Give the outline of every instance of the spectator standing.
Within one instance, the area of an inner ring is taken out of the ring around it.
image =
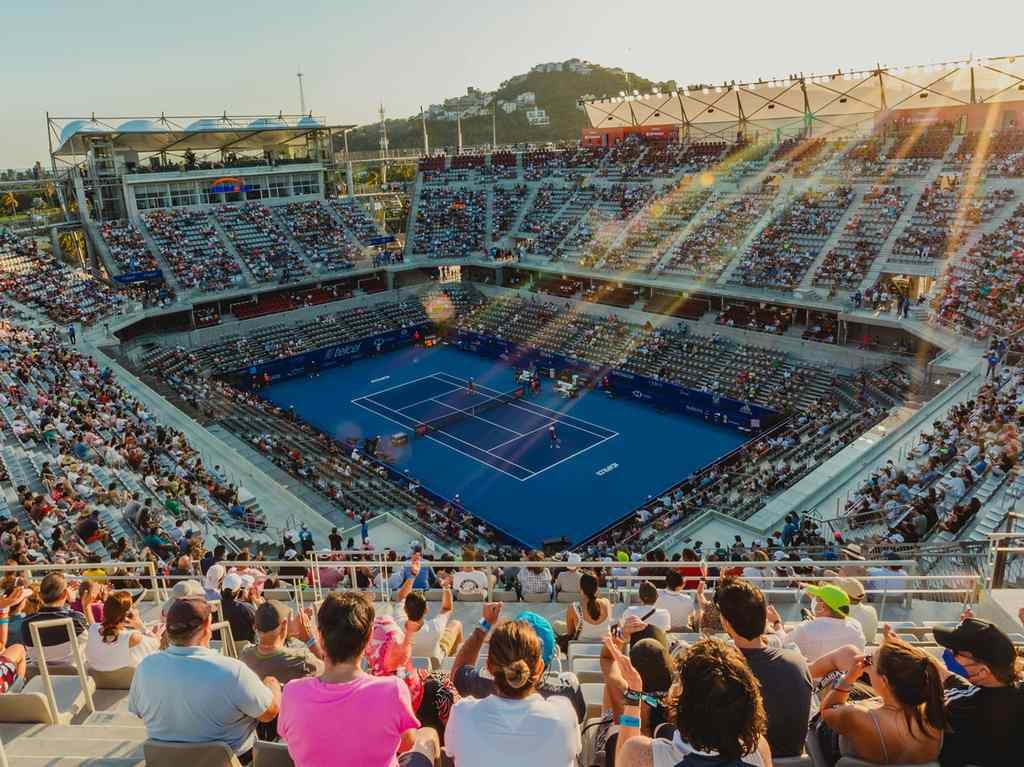
[[[396,752],[409,750],[414,744],[419,723],[414,713],[408,686],[396,676],[371,676],[361,669],[362,657],[373,631],[375,615],[371,603],[361,593],[328,593],[317,614],[317,631],[325,656],[325,671],[320,676],[294,680],[285,688],[278,728],[297,767],[318,767],[342,762],[354,765],[397,767]]]
[[[742,579],[725,578],[719,583],[714,595],[714,602],[720,612],[721,624],[742,654],[751,670],[759,682],[767,721],[767,739],[774,757],[797,757],[802,753],[810,715],[813,686],[805,659],[797,650],[769,646],[764,638],[768,611],[763,593],[754,585]]]
[[[581,749],[580,729],[571,704],[560,696],[544,697],[536,692],[545,669],[542,643],[531,624],[524,621],[510,621],[499,625],[491,636],[487,667],[494,680],[495,694],[482,698],[465,698],[453,707],[447,726],[445,749],[459,767],[520,767],[524,763],[541,767],[572,767]]]
[[[272,676],[261,680],[245,664],[210,649],[212,615],[209,603],[203,597],[186,597],[175,601],[166,614],[166,632],[170,646],[165,651],[145,657],[137,668],[129,694],[128,710],[143,719],[149,739],[173,742],[204,743],[218,741],[226,742],[243,764],[249,764],[256,738],[256,723],[273,721],[278,714],[281,698],[281,685]]]

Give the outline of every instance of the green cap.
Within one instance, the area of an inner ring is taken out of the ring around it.
[[[820,600],[833,610],[845,617],[849,615],[851,601],[848,594],[842,589],[832,584],[824,584],[819,586],[809,586],[805,588],[805,593]]]

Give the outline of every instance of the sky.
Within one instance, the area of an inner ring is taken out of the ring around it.
[[[654,80],[674,79],[681,83],[781,77],[798,70],[805,73],[939,62],[977,56],[1020,55],[1024,3],[1007,0],[959,2],[909,0],[803,1],[696,3],[685,0],[518,0],[459,2],[328,0],[223,2],[187,0],[8,0],[0,4],[0,62],[3,66],[0,168],[23,168],[47,157],[46,116],[122,116],[298,113],[297,70],[303,71],[307,108],[339,125],[374,121],[381,101],[390,116],[404,117],[473,86],[488,90],[537,63],[578,57],[605,66],[619,66]]]

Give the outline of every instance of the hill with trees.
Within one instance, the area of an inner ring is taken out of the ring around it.
[[[585,63],[585,73],[568,69],[557,71],[533,71],[507,79],[495,91],[482,94],[476,90],[476,101],[485,104],[484,109],[468,109],[464,111],[477,113],[462,117],[463,145],[476,146],[490,143],[492,135],[491,109],[496,101],[515,101],[520,94],[533,92],[536,106],[546,111],[549,121],[548,125],[532,125],[526,115],[527,107],[520,106],[510,113],[498,107],[495,118],[498,144],[547,142],[578,139],[582,128],[590,127],[585,114],[577,105],[578,98],[616,96],[622,91],[635,90],[649,93],[652,89],[675,90],[675,81],[657,82],[623,70]],[[419,114],[403,119],[386,119],[390,148],[422,148],[422,122]],[[457,146],[457,121],[427,116],[427,130],[431,149]],[[351,151],[379,150],[379,122],[358,127],[349,133],[348,144]],[[455,102],[466,100],[469,96],[446,99],[455,111],[462,111]],[[341,136],[336,139],[337,149],[343,149]]]

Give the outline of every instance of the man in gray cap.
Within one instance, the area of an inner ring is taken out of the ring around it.
[[[288,606],[277,600],[270,600],[257,607],[255,617],[256,644],[245,647],[239,658],[260,677],[273,676],[283,684],[295,679],[323,672],[322,654],[310,619],[304,612],[293,614]]]

